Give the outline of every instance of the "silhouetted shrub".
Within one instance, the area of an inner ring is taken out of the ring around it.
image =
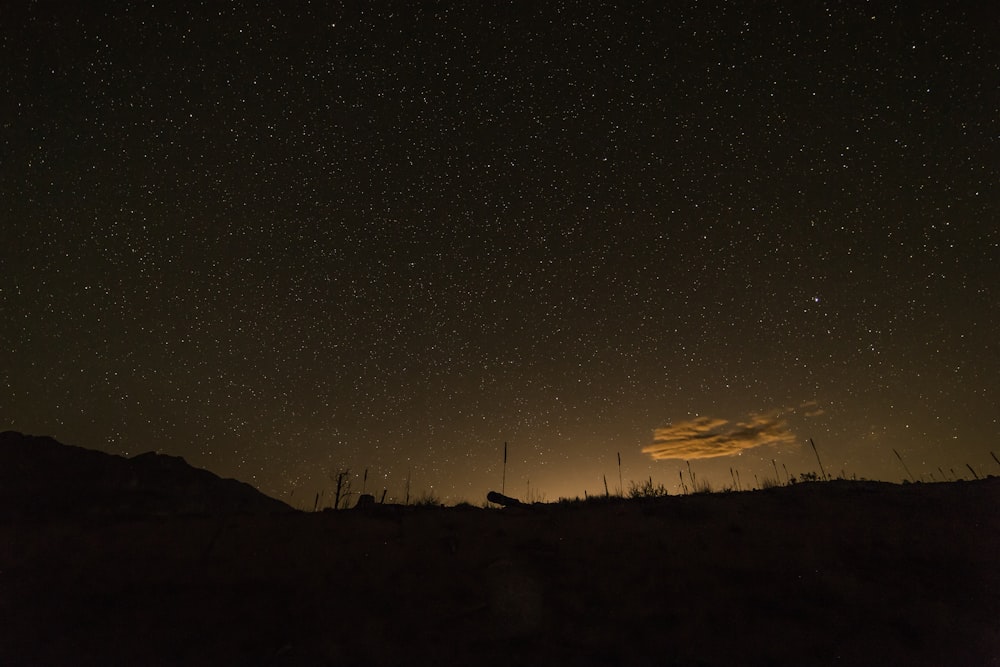
[[[419,507],[440,507],[442,504],[441,500],[432,492],[425,492],[414,501],[413,505]]]
[[[627,496],[629,499],[650,498],[660,497],[670,495],[667,489],[662,483],[656,484],[653,481],[651,476],[648,480],[644,480],[641,484],[631,481]]]

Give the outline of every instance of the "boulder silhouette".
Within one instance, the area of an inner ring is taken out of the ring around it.
[[[354,509],[364,510],[365,509],[369,509],[375,506],[375,497],[371,494],[361,494],[359,497]]]
[[[487,495],[487,501],[506,507],[513,506],[519,506],[523,504],[521,501],[515,498],[509,497],[498,492],[490,491]]]

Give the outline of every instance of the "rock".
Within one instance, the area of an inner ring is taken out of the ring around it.
[[[359,497],[354,509],[363,510],[372,508],[376,505],[374,496],[371,494],[361,494]]]
[[[487,501],[506,507],[522,505],[521,501],[515,498],[509,497],[494,491],[490,491],[487,495]]]

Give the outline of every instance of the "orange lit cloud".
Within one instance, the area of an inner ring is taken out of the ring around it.
[[[819,406],[818,402],[814,400],[809,400],[798,406],[798,410],[802,411],[805,417],[815,417],[820,416],[826,413],[826,410]]]
[[[744,421],[733,423],[727,420],[704,416],[654,430],[653,443],[643,447],[642,451],[655,460],[670,459],[692,460],[736,455],[747,450],[763,446],[792,445],[796,440],[785,420],[779,416],[753,415]]]

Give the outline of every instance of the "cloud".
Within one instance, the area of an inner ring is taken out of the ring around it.
[[[757,447],[795,444],[796,439],[785,420],[778,415],[752,415],[743,421],[732,423],[727,420],[705,416],[655,429],[652,443],[643,447],[642,451],[655,460],[670,459],[681,459],[685,460],[732,456]]]
[[[814,400],[810,400],[805,402],[798,406],[798,410],[802,411],[805,417],[815,417],[820,416],[826,413],[826,410],[819,406],[818,402]]]

